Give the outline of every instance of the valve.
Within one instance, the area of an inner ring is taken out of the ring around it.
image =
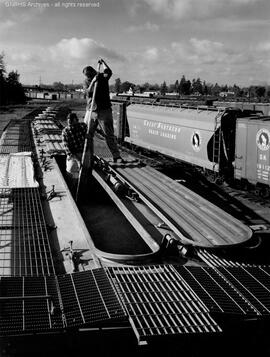
[[[121,196],[122,196],[126,195],[128,191],[127,188],[124,183],[123,183],[118,179],[111,174],[110,173],[107,177],[107,182],[109,182],[111,184],[114,191],[115,192]]]

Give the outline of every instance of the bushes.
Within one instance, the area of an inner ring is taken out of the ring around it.
[[[4,54],[0,54],[0,105],[15,104],[22,104],[26,102],[26,98],[23,87],[19,81],[20,76],[17,71],[13,71],[6,75],[6,72],[4,60]]]

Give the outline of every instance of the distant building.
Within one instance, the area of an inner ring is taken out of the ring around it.
[[[168,96],[179,96],[179,93],[175,92],[166,92],[165,95]]]
[[[156,91],[146,91],[142,93],[143,96],[154,97],[152,96],[157,95],[160,94]]]
[[[77,91],[76,92],[62,91],[54,90],[56,89],[51,87],[33,86],[23,86],[24,88],[25,93],[28,98],[34,99],[55,100],[60,100],[73,99],[73,97],[79,98],[81,97],[81,93]]]
[[[134,95],[134,91],[133,91],[132,87],[130,87],[127,93],[128,95],[132,95],[133,96]]]
[[[225,92],[220,92],[219,95],[220,97],[227,98],[234,98],[235,94],[235,92],[229,91]]]

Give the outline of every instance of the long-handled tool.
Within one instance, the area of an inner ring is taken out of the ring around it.
[[[90,110],[89,109],[87,124],[87,132],[85,140],[82,158],[81,166],[79,174],[77,189],[76,194],[76,201],[78,201],[80,193],[81,190],[87,180],[88,174],[91,168],[92,163],[92,159],[93,153],[90,151],[92,150],[90,140],[90,134],[91,120],[96,93],[97,86],[98,84],[98,79],[94,84],[93,92]],[[97,74],[98,75],[100,71],[101,61],[98,61]]]

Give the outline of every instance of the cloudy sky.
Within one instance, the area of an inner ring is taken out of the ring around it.
[[[104,58],[110,65],[114,73],[112,83],[118,76],[123,81],[127,80],[137,84],[147,82],[161,84],[164,80],[169,84],[185,75],[187,79],[200,78],[210,83],[248,85],[270,83],[270,0],[88,0],[74,0],[64,1],[44,0],[35,2],[16,0],[0,0],[0,52],[4,52],[8,71],[17,69],[21,76],[21,81],[25,84],[38,84],[41,76],[42,83],[52,83],[59,80],[65,83],[79,83],[83,82],[82,68],[89,64],[96,67],[98,58]]]

